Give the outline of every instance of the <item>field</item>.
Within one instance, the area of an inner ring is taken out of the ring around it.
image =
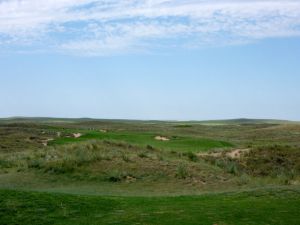
[[[15,224],[212,224],[300,224],[298,213],[300,206],[300,123],[287,121],[267,120],[251,120],[245,119],[218,121],[190,121],[186,122],[166,121],[145,121],[33,118],[0,119],[0,224],[6,225]]]

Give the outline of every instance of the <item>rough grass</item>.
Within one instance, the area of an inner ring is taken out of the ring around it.
[[[51,147],[39,150],[24,152],[17,154],[4,155],[0,156],[0,169],[5,170],[16,170],[21,172],[28,171],[34,171],[50,175],[60,175],[81,180],[88,180],[114,182],[129,182],[146,181],[159,182],[159,181],[184,179],[188,182],[200,185],[204,182],[210,184],[217,182],[220,177],[227,180],[231,177],[229,174],[223,173],[204,162],[197,162],[197,156],[191,153],[187,154],[175,153],[147,147],[143,148],[122,142],[98,141],[90,141],[82,143],[76,143],[68,145],[58,146]]]
[[[231,194],[224,194],[182,197],[162,197],[156,198],[134,197],[112,197],[80,196],[61,194],[0,190],[0,224],[11,225],[15,224],[29,225],[38,224],[42,225],[46,224],[67,225],[87,224],[91,225],[96,224],[165,224],[179,225],[184,224],[201,224],[205,225],[220,224],[234,225],[245,224],[249,225],[278,224],[300,224],[299,210],[300,204],[300,195],[299,191],[285,190],[274,190],[250,192]]]
[[[300,148],[296,147],[286,146],[274,145],[272,146],[263,146],[256,148],[251,149],[250,151],[244,154],[239,158],[231,158],[226,155],[226,152],[218,156],[210,155],[203,156],[204,159],[232,174],[240,176],[246,174],[252,177],[269,177],[276,178],[280,180],[285,184],[289,184],[294,182],[298,182],[300,175]]]
[[[292,177],[300,175],[300,148],[287,146],[280,146],[276,145],[272,146],[261,147],[254,149],[245,155],[243,159],[244,163],[241,165],[242,169],[253,176],[269,176],[288,175]]]
[[[128,183],[134,189],[144,186],[155,187],[161,184],[171,185],[170,191],[180,193],[179,189],[191,190],[192,194],[196,188],[198,193],[205,190],[221,190],[230,187],[235,188],[258,187],[266,185],[299,185],[299,149],[287,147],[267,147],[253,150],[242,158],[238,159],[227,158],[225,153],[219,157],[211,157],[209,156],[202,158],[191,152],[184,153],[173,151],[165,151],[148,146],[143,148],[136,145],[132,145],[125,142],[105,141],[88,141],[74,143],[66,145],[58,145],[42,149],[9,154],[0,154],[0,174],[5,173],[14,175],[14,173],[35,173],[39,176],[44,176],[59,180],[69,179],[69,181],[81,181],[83,186],[90,182],[95,182],[100,184],[104,182],[117,184]],[[40,180],[33,177],[31,182],[36,183],[32,180]],[[13,181],[8,184],[15,186]],[[138,189],[135,193],[141,193]]]

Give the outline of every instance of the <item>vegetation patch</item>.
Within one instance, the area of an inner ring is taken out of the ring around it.
[[[268,146],[251,149],[238,157],[233,157],[231,153],[223,152],[221,153],[201,155],[204,159],[232,174],[237,175],[247,174],[253,177],[267,177],[280,178],[284,179],[286,184],[290,183],[291,181],[300,177],[300,150],[298,147],[282,146],[277,145],[273,146]]]
[[[280,175],[299,176],[300,174],[300,148],[298,148],[287,146],[280,146],[276,145],[272,146],[261,147],[253,150],[246,154],[240,167],[249,174],[256,176],[276,176]]]

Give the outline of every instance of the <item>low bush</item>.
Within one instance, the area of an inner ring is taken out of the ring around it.
[[[180,179],[186,179],[189,175],[188,168],[187,170],[187,165],[183,163],[180,163],[177,167],[176,173],[176,177]]]
[[[67,161],[56,161],[47,163],[43,168],[45,172],[48,172],[58,174],[63,174],[70,173],[74,172],[78,165],[75,161],[69,161],[65,160]]]
[[[156,149],[152,146],[148,144],[146,147],[147,149],[151,151],[155,150]]]
[[[139,153],[138,152],[138,156],[141,158],[148,158],[148,157],[147,153],[143,152]]]
[[[244,173],[254,177],[265,177],[267,176],[275,178],[286,179],[291,180],[300,175],[300,149],[295,147],[285,146],[280,146],[277,145],[273,146],[269,146],[261,147],[253,149],[240,158],[231,158],[226,156],[225,154],[217,157],[209,156],[204,157],[205,160],[223,169],[227,172],[236,175],[240,175]]]
[[[125,171],[114,170],[106,174],[105,179],[106,180],[110,182],[120,182],[127,179],[131,178],[132,179],[134,178],[135,180],[135,176],[132,176],[134,175],[128,173]]]
[[[0,159],[0,168],[5,169],[14,167],[14,163],[12,161],[5,159]]]
[[[242,169],[247,173],[254,176],[269,176],[276,177],[282,175],[292,178],[296,175],[300,173],[300,149],[288,146],[280,146],[276,145],[274,146],[270,146],[257,148],[252,150],[246,154],[241,165]]]
[[[128,156],[129,155],[124,152],[123,153],[122,151],[121,156],[124,162],[130,162],[130,157]]]
[[[188,158],[190,161],[197,162],[198,160],[198,158],[196,154],[192,152],[189,152],[186,154]]]

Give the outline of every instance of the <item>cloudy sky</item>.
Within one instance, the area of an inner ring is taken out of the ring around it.
[[[0,116],[50,116],[155,119],[209,119],[243,117],[278,118],[300,120],[300,92],[297,87],[300,82],[299,62],[300,56],[300,1],[288,0],[121,0],[0,0],[0,101],[1,107]]]

